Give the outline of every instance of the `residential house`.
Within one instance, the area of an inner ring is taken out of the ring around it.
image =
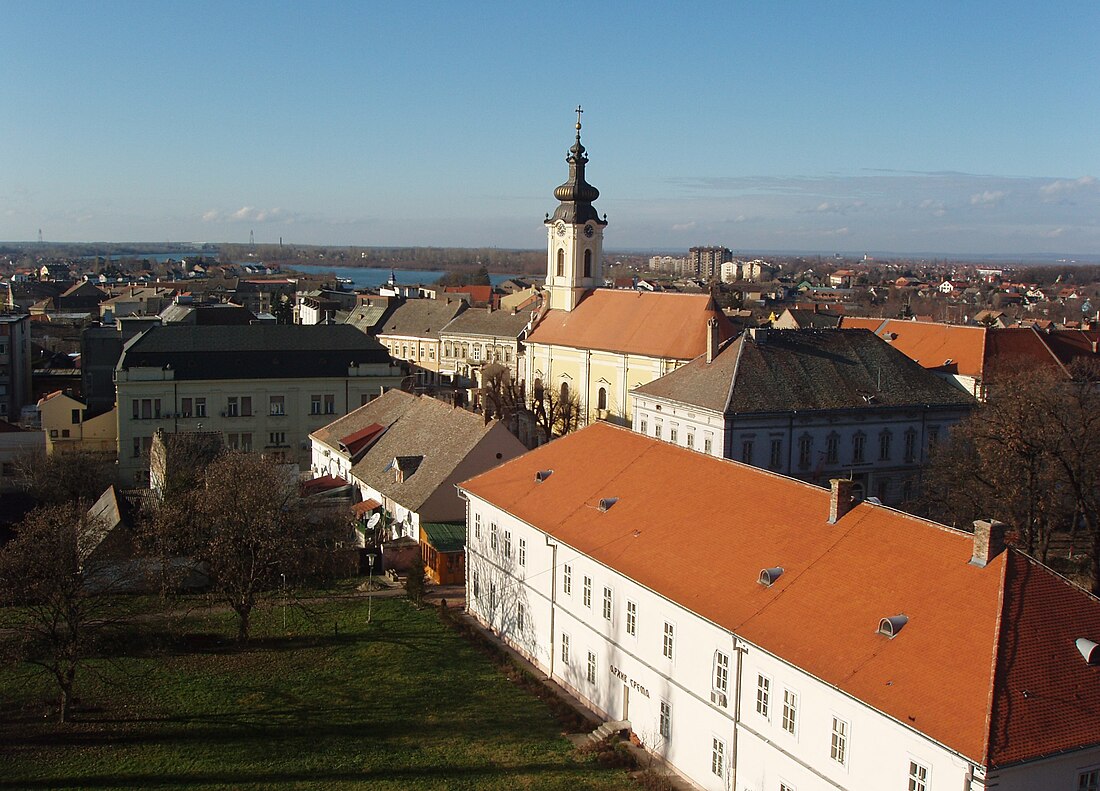
[[[975,399],[927,371],[867,330],[778,330],[761,328],[748,330],[738,338],[720,345],[715,332],[709,353],[632,392],[634,431],[710,455],[731,459],[815,483],[843,476],[853,481],[856,497],[873,496],[890,505],[907,502],[918,494],[920,471],[931,447],[976,406]]]
[[[117,416],[115,408],[96,413],[89,410],[85,403],[66,392],[54,391],[39,400],[37,407],[40,417],[40,425],[46,436],[46,450],[48,454],[72,450],[115,453],[117,449]]]
[[[477,388],[481,379],[479,372],[483,366],[491,364],[503,365],[509,369],[514,381],[524,381],[526,377],[523,341],[530,321],[530,313],[513,310],[494,310],[490,308],[472,308],[461,313],[448,323],[440,332],[442,352],[440,372],[443,376],[464,379]]]
[[[157,428],[167,432],[220,431],[228,448],[263,452],[281,460],[308,466],[310,459],[309,433],[379,395],[385,389],[401,386],[402,374],[381,344],[348,326],[259,325],[241,326],[156,326],[127,342],[117,366],[119,474],[121,482],[147,483],[149,449]]]
[[[463,522],[466,510],[455,489],[456,483],[524,453],[526,449],[502,424],[432,398],[394,390],[343,417],[314,431],[310,436],[312,451],[311,469],[314,476],[332,475],[350,482],[370,506],[357,509],[363,516],[377,508],[385,512],[393,526],[393,534],[420,541],[422,524]]]
[[[979,521],[971,534],[867,502],[854,504],[847,481],[835,480],[830,491],[741,464],[696,453],[599,422],[461,484],[468,502],[467,605],[469,613],[597,715],[618,722],[695,784],[714,791],[781,791],[793,789],[1025,791],[1092,788],[1100,775],[1100,685],[1100,600],[1005,543],[1004,525]]]
[[[411,299],[404,302],[391,311],[377,332],[377,338],[395,359],[406,362],[415,377],[415,384],[426,386],[440,382],[441,332],[444,327],[465,309],[467,304],[464,300],[445,298],[439,299]]]

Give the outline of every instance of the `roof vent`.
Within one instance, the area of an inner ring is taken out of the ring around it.
[[[601,512],[606,512],[620,499],[616,497],[609,497],[600,499],[598,507]]]
[[[543,482],[549,478],[553,473],[552,468],[547,470],[541,470],[536,472],[535,477],[536,482],[539,483]]]
[[[881,619],[877,632],[893,639],[908,622],[908,616],[901,614]]]
[[[762,585],[766,587],[772,586],[784,572],[783,567],[773,567],[761,570],[758,581]]]
[[[1097,643],[1087,638],[1082,637],[1076,639],[1076,646],[1088,665],[1100,665],[1100,645]]]

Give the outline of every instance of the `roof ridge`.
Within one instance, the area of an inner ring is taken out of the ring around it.
[[[981,759],[983,766],[990,766],[990,753],[992,741],[992,730],[994,723],[994,712],[996,701],[996,679],[1001,651],[1000,651],[1003,632],[1003,618],[1009,561],[1008,548],[1002,563],[1001,575],[998,592],[996,622],[994,628],[993,642],[989,678],[989,685],[985,715],[986,722]]]

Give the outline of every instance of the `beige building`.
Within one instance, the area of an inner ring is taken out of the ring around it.
[[[391,311],[377,331],[377,338],[395,359],[405,361],[416,379],[417,384],[435,384],[440,380],[441,330],[466,308],[467,303],[459,298],[452,299],[445,297],[441,299],[409,299]]]
[[[115,408],[91,416],[85,403],[61,391],[54,391],[40,400],[38,404],[42,428],[46,435],[47,453],[72,450],[117,452],[117,413]]]
[[[710,318],[715,320],[720,341],[732,336],[733,328],[709,295],[661,293],[603,289],[602,245],[606,219],[601,219],[592,204],[600,192],[585,181],[586,156],[578,126],[576,141],[567,158],[570,179],[554,191],[560,203],[553,216],[547,216],[547,275],[548,305],[536,319],[527,339],[526,364],[529,390],[534,393],[540,386],[554,390],[555,397],[576,398],[582,424],[595,419],[606,419],[629,424],[628,392],[661,376],[705,352]]]
[[[127,485],[148,482],[148,455],[157,428],[169,432],[221,432],[227,447],[264,453],[308,468],[310,458],[308,433],[376,398],[385,389],[400,387],[402,373],[379,343],[347,325],[264,325],[241,326],[155,327],[127,342],[117,368],[119,477]]]
[[[478,387],[481,380],[479,372],[483,366],[493,364],[503,365],[509,369],[514,381],[523,381],[526,377],[522,342],[530,320],[530,313],[526,311],[473,308],[465,311],[450,322],[441,332],[442,354],[440,373],[470,380]]]

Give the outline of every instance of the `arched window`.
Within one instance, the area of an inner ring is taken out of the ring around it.
[[[568,383],[563,381],[560,388],[560,402],[564,404],[569,401],[569,387]]]
[[[592,266],[592,254],[591,250],[584,250],[583,276],[588,279],[592,276],[591,272]]]
[[[560,248],[558,249],[557,256],[556,276],[560,277],[564,276],[564,264],[565,256],[564,249]]]
[[[601,386],[598,391],[597,402],[597,408],[601,410],[607,410],[607,389]]]

